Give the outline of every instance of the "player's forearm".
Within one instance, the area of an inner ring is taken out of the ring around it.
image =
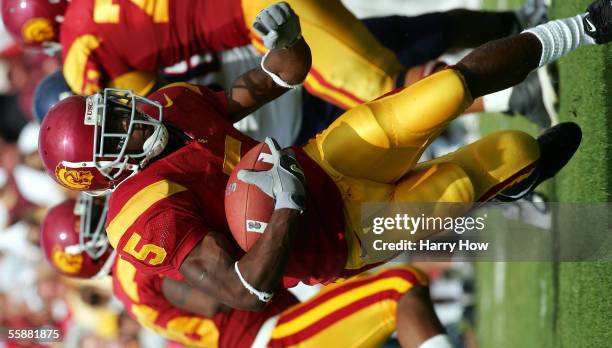
[[[232,118],[232,122],[237,122],[270,101],[274,100],[286,92],[287,89],[279,86],[259,67],[247,72],[239,77],[228,91],[227,95],[228,101],[228,111]]]
[[[168,278],[164,278],[162,281],[162,285],[161,289],[164,296],[170,303],[176,307],[190,312],[208,317],[211,317],[222,312],[229,310],[229,308],[205,293],[194,288],[185,282],[178,281]]]
[[[292,248],[296,228],[299,214],[298,210],[286,209],[275,210],[264,233],[247,253],[240,259],[239,264],[240,272],[247,282],[258,290],[268,292],[272,292],[277,288]]]
[[[234,83],[227,93],[228,99],[228,110],[234,122],[238,121],[255,111],[265,104],[277,98],[289,90],[289,88],[283,87],[273,80],[270,74],[266,73],[260,66],[247,72],[239,77]],[[270,72],[277,75],[285,82],[290,85],[298,85],[304,80],[310,69],[311,63],[311,56],[310,49],[302,37],[295,44],[288,48],[278,49],[274,49],[270,51],[264,63],[265,68]]]
[[[302,36],[296,43],[289,47],[280,49],[278,48],[270,51],[264,63],[266,69],[276,74],[284,81],[291,85],[297,85],[303,82],[311,68],[312,58],[310,48]]]
[[[278,285],[291,251],[299,212],[291,209],[279,209],[274,212],[264,233],[244,256],[238,262],[224,258],[222,269],[217,268],[206,271],[200,276],[196,278],[187,267],[183,273],[192,284],[200,290],[210,294],[223,303],[233,308],[242,310],[255,311],[262,310],[268,300],[262,299],[259,295],[273,294]],[[205,268],[204,264],[197,267],[198,271]],[[207,257],[215,258],[214,254]],[[240,272],[235,272],[237,267]]]

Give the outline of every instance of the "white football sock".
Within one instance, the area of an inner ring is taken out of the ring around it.
[[[594,39],[587,35],[585,33],[582,19],[584,15],[576,15],[578,16],[552,21],[524,31],[522,33],[529,33],[534,35],[538,38],[542,45],[542,55],[539,64],[539,68],[556,60],[562,56],[582,46],[595,44]]]
[[[512,87],[504,90],[483,96],[483,100],[484,112],[504,112],[509,110],[509,102],[513,89]]]
[[[432,337],[427,340],[418,347],[420,348],[453,348],[449,338],[447,335],[443,334],[439,334],[437,335]]]

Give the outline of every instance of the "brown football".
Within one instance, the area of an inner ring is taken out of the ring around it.
[[[270,169],[272,165],[261,160],[260,157],[261,152],[271,154],[267,144],[262,142],[250,150],[240,161],[234,169],[227,184],[225,194],[225,215],[234,238],[243,250],[248,251],[265,230],[265,229],[274,209],[274,200],[256,186],[240,181],[237,177],[237,173],[241,170],[265,171]]]

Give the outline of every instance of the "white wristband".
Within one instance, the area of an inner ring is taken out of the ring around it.
[[[271,51],[268,51],[263,57],[260,65],[262,70],[271,77],[274,82],[279,86],[290,89],[295,89],[301,86],[301,84],[292,85],[283,80],[280,76],[268,70],[264,65],[265,62],[268,56]]]
[[[274,294],[261,291],[258,290],[251,286],[242,276],[238,266],[238,261],[236,261],[234,265],[234,267],[235,271],[239,278],[243,286],[252,294],[258,297],[259,300],[263,302],[269,302],[272,298]]]

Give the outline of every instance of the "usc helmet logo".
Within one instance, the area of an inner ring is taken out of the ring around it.
[[[93,173],[89,170],[75,169],[67,168],[59,164],[56,168],[55,174],[57,179],[62,185],[70,189],[83,190],[88,189],[91,185],[94,178]]]
[[[22,30],[22,36],[25,41],[29,43],[35,43],[48,41],[52,41],[55,36],[54,29],[53,25],[49,19],[43,18],[33,18],[28,21],[23,25]]]
[[[72,255],[65,252],[58,246],[54,246],[52,253],[53,264],[60,270],[65,273],[69,274],[73,274],[78,272],[82,269],[83,257],[81,254]]]

